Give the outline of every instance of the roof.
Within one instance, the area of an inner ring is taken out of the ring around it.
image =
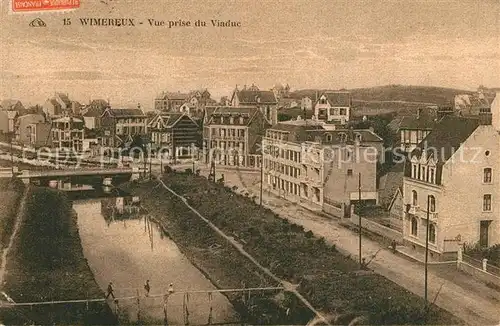
[[[190,94],[178,92],[163,92],[155,98],[158,100],[186,100],[190,98],[191,96]]]
[[[99,106],[90,106],[83,115],[85,117],[99,117],[103,114],[104,110],[104,108]]]
[[[436,121],[433,117],[425,115],[421,116],[403,116],[400,121],[399,124],[399,128],[397,129],[406,129],[427,130],[432,130],[435,125],[436,125]]]
[[[63,93],[56,93],[57,97],[59,97],[63,103],[67,106],[71,106],[72,103],[71,102],[68,96],[69,95],[67,95]]]
[[[60,103],[58,103],[56,99],[53,98],[49,100],[51,104],[55,107],[61,107]]]
[[[248,118],[245,124],[248,124],[257,113],[260,112],[258,108],[252,107],[239,107],[223,106],[219,107],[205,107],[205,124],[222,124],[219,122],[212,122],[212,118],[217,116],[232,117],[238,117]]]
[[[350,107],[351,105],[351,96],[350,92],[344,91],[339,91],[335,92],[326,92],[321,95],[325,96],[332,107]]]
[[[303,142],[311,140],[311,136],[314,132],[319,130],[324,131],[323,127],[319,124],[309,124],[304,121],[304,123],[290,123],[286,122],[281,122],[275,125],[268,129],[269,130],[285,132],[287,133],[287,141],[294,142]]]
[[[479,119],[471,118],[465,118],[448,115],[443,117],[435,127],[411,153],[411,157],[417,156],[419,159],[424,151],[427,151],[427,157],[436,155],[435,159],[437,163],[445,163],[461,145],[476,129],[480,124]]]
[[[90,102],[90,106],[95,107],[100,107],[105,108],[109,105],[107,101],[103,99],[95,99]]]
[[[82,120],[77,118],[69,117],[65,116],[67,117],[58,118],[60,119],[53,120],[53,122],[83,122]]]
[[[479,94],[460,94],[455,96],[455,103],[457,107],[456,106],[457,109],[478,108],[489,108],[490,106],[490,102],[484,97],[480,97]]]
[[[235,90],[235,94],[238,98],[240,104],[245,105],[256,105],[265,103],[268,104],[276,104],[277,100],[275,94],[271,91],[251,90],[245,89],[247,90]]]
[[[0,103],[0,107],[4,110],[10,110],[19,103],[19,104],[23,105],[22,104],[19,100],[7,99],[5,100],[4,100]]]
[[[379,190],[379,199],[381,206],[385,207],[389,207],[391,202],[392,201],[397,190],[403,186],[404,168],[404,164],[402,161],[401,163],[395,164],[387,173],[380,177]]]
[[[142,110],[138,109],[126,109],[118,108],[116,109],[110,108],[105,110],[103,114],[106,112],[109,112],[111,116],[116,117],[145,117],[145,116]]]

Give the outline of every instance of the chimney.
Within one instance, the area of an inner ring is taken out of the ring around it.
[[[74,115],[79,115],[80,113],[80,109],[77,105],[75,101],[72,101],[72,108],[71,112],[72,111]]]
[[[495,98],[491,104],[491,115],[492,125],[496,130],[500,132],[500,92],[497,91],[496,94]]]
[[[417,119],[419,119],[421,115],[422,112],[422,108],[418,108],[417,111]]]

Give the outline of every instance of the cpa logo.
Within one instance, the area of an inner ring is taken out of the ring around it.
[[[29,26],[32,27],[46,27],[46,26],[45,22],[41,19],[39,18],[38,18],[34,19],[34,20],[30,22]]]

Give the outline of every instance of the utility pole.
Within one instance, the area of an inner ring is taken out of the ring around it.
[[[361,215],[361,173],[359,173],[358,180],[358,205],[359,209],[358,213],[359,241],[359,262],[361,268],[362,266],[362,234]]]
[[[149,178],[151,181],[152,177],[152,164],[151,149],[151,145],[149,145],[149,150],[148,154],[149,162]]]
[[[195,174],[195,160],[194,149],[195,147],[193,143],[191,145],[192,164],[192,173]]]
[[[263,150],[261,150],[261,158],[260,181],[260,202],[259,204],[262,208],[263,196],[263,179],[264,167],[264,163],[263,158],[264,160],[263,154]],[[262,146],[261,147],[262,149]]]
[[[11,167],[12,177],[14,177],[14,168],[13,151],[13,133],[10,133],[9,137],[10,141],[10,149],[11,163]]]
[[[429,223],[430,211],[429,213],[430,205],[430,197],[428,194],[427,199],[427,203],[426,224],[426,234],[425,255],[425,262],[424,267],[425,265],[424,280],[425,287],[424,292],[424,297],[426,305],[427,307],[428,301],[428,258],[429,230]]]

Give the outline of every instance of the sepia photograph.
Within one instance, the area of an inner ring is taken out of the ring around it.
[[[445,325],[500,326],[500,0],[0,0],[0,325]]]

